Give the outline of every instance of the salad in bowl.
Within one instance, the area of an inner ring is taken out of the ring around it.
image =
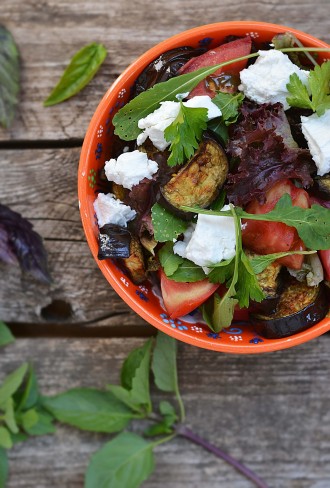
[[[292,346],[318,336],[330,328],[328,281],[330,277],[330,56],[329,46],[301,32],[271,24],[247,22],[231,22],[200,27],[173,37],[149,51],[130,66],[109,90],[95,113],[84,142],[79,169],[79,196],[83,223],[89,245],[102,271],[115,289],[131,307],[152,324],[173,336],[201,347],[230,352],[247,353],[265,352]]]

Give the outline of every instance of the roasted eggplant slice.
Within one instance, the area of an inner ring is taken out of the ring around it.
[[[310,327],[324,318],[329,310],[329,303],[325,287],[322,283],[319,287],[310,287],[303,283],[297,281],[292,279],[280,298],[275,313],[271,315],[255,314],[250,315],[251,322],[258,333],[263,336],[269,338],[280,338],[292,335],[302,331]]]
[[[138,238],[132,235],[130,246],[130,255],[126,259],[122,259],[121,261],[128,273],[134,284],[141,284],[147,279],[144,258],[142,248],[140,242]]]
[[[253,308],[254,312],[265,314],[271,314],[275,312],[278,303],[280,298],[281,292],[283,288],[283,273],[280,272],[283,268],[282,265],[275,261],[270,264],[260,273],[256,275],[259,285],[263,292],[265,296],[264,300],[261,303],[253,302]],[[250,251],[245,250],[248,257],[252,257],[256,255]]]
[[[326,200],[330,200],[330,175],[326,175],[324,176],[315,178],[314,183],[312,190],[314,192],[321,198],[325,199]]]
[[[102,260],[110,258],[128,258],[130,254],[131,234],[128,229],[112,224],[106,224],[100,229],[99,236],[99,244],[98,259]]]
[[[214,139],[207,138],[201,142],[196,153],[185,165],[179,172],[172,177],[168,183],[161,188],[161,203],[171,211],[174,212],[184,218],[190,218],[190,215],[180,210],[180,206],[191,206],[208,207],[217,196],[226,179],[228,172],[228,161],[225,153],[220,145]]]

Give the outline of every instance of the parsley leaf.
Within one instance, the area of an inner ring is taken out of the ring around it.
[[[239,114],[239,109],[244,99],[244,94],[242,93],[231,94],[229,93],[218,92],[212,100],[213,103],[218,106],[221,111],[223,120],[226,126],[236,122],[238,118]]]
[[[171,143],[169,148],[171,153],[168,159],[167,164],[171,167],[184,163],[186,159],[190,159],[193,155],[198,147],[203,133],[207,126],[208,112],[207,108],[196,108],[186,107],[180,100],[180,110],[175,120],[165,129],[164,134],[166,141]]]
[[[319,116],[323,115],[325,111],[330,108],[330,60],[320,65],[315,66],[314,70],[310,72],[308,80],[308,86],[307,88],[295,73],[290,76],[290,81],[287,85],[287,88],[291,96],[287,97],[287,101],[289,105],[294,107],[312,109]]]
[[[152,206],[152,222],[154,230],[154,237],[156,241],[161,242],[171,241],[186,230],[189,223],[177,217],[157,203]]]

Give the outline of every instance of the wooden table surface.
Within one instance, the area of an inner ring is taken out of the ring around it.
[[[330,43],[329,22],[329,0],[254,0],[202,2],[195,0],[138,0],[134,1],[48,0],[1,0],[0,20],[13,34],[20,49],[22,62],[22,94],[18,113],[11,130],[0,130],[0,201],[27,217],[43,237],[48,251],[53,283],[48,287],[22,277],[19,270],[0,265],[0,318],[11,326],[18,338],[16,343],[0,351],[0,379],[25,359],[35,364],[43,392],[50,394],[75,386],[101,386],[117,379],[120,366],[125,355],[155,331],[128,308],[108,285],[91,256],[81,226],[77,201],[77,168],[82,141],[90,119],[103,94],[117,76],[133,59],[158,42],[180,31],[203,24],[221,21],[253,19],[283,24],[303,30]],[[190,426],[256,471],[273,488],[330,488],[330,417],[329,360],[330,336],[325,336],[292,350],[254,357],[229,356],[180,344],[178,365],[180,382]],[[84,473],[89,457],[109,436],[94,435],[60,427],[56,435],[32,439],[10,451],[10,488],[82,488]],[[157,448],[157,470],[143,486],[150,488],[167,487],[180,488],[247,488],[253,486],[230,467],[194,445],[180,439]],[[44,108],[42,104],[73,54],[84,45],[93,41],[102,42],[108,50],[108,56],[98,75],[77,97],[52,108]]]

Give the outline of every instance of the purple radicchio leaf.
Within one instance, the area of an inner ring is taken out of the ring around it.
[[[227,149],[230,155],[238,161],[238,167],[228,175],[226,190],[229,201],[235,205],[244,206],[256,197],[260,203],[264,203],[266,191],[280,180],[291,179],[299,180],[303,187],[309,187],[313,182],[311,174],[315,169],[309,151],[299,148],[292,137],[289,124],[284,111],[282,104],[265,104],[258,106],[250,102],[244,102],[241,108],[241,118],[239,122],[233,129]]]
[[[18,262],[23,272],[28,273],[38,280],[44,283],[49,284],[51,280],[47,264],[47,254],[42,239],[39,234],[34,231],[32,224],[18,213],[13,211],[7,206],[0,204],[0,260],[6,263],[11,264]]]

